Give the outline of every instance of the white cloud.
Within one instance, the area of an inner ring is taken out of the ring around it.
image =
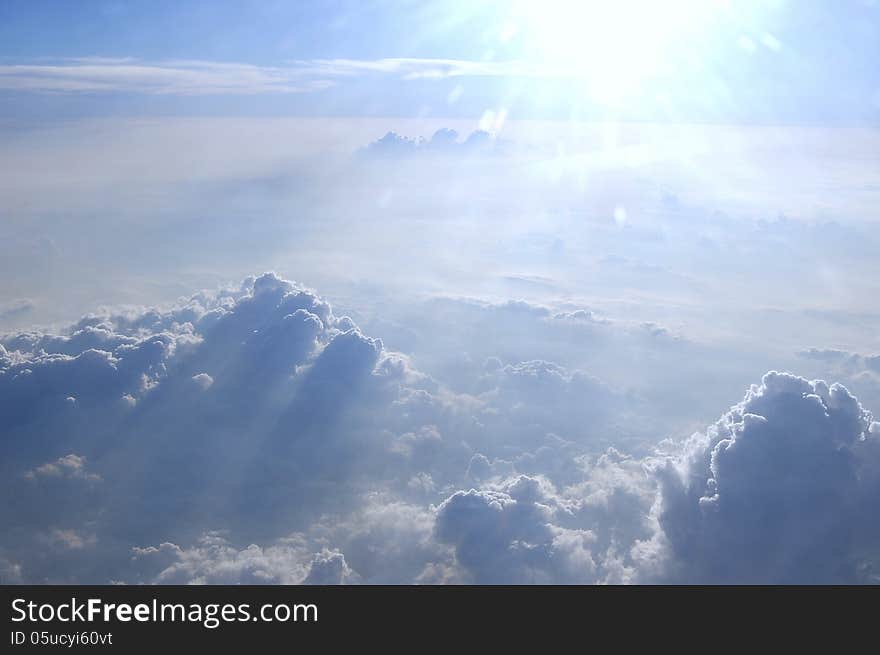
[[[199,386],[203,390],[207,390],[213,385],[214,381],[212,377],[206,373],[199,373],[192,376],[193,382]]]
[[[434,497],[433,480],[444,485],[464,471],[469,452],[458,442],[435,462],[425,449],[431,441],[444,446],[435,425],[450,413],[449,403],[435,396],[437,384],[411,368],[405,357],[386,352],[380,340],[367,338],[348,317],[336,317],[323,299],[271,274],[244,281],[240,289],[196,296],[169,311],[148,310],[87,316],[62,336],[31,332],[7,336],[0,357],[0,418],[6,438],[2,443],[4,488],[13,502],[4,508],[4,521],[22,529],[3,546],[18,552],[30,577],[46,567],[30,538],[52,527],[62,517],[101,535],[111,530],[115,537],[97,541],[116,580],[125,578],[120,546],[140,547],[145,543],[191,543],[198,533],[222,528],[261,544],[283,533],[314,528],[328,510],[339,514],[336,521],[361,504],[363,491],[394,487],[404,496]],[[59,483],[77,478],[103,482],[78,489],[60,489]],[[315,576],[340,567],[333,557],[316,560]],[[422,467],[429,461],[444,468],[428,471]],[[209,575],[199,571],[187,573],[195,580]],[[411,575],[416,576],[425,562],[419,560]]]
[[[294,60],[283,65],[265,66],[234,62],[199,60],[171,60],[151,61],[132,58],[97,58],[82,57],[55,60],[50,63],[43,61],[25,61],[0,65],[0,89],[52,93],[128,92],[161,95],[243,95],[314,92],[333,86],[341,79],[381,75],[408,81],[472,77],[485,78],[582,78],[584,72],[577,62],[529,62],[521,60],[492,61],[438,58],[318,59]],[[503,111],[488,122],[496,129],[503,120],[496,121]]]
[[[504,77],[547,76],[565,74],[561,70],[520,61],[471,61],[458,59],[426,58],[384,58],[375,60],[330,59],[300,60],[292,62],[295,67],[304,73],[320,76],[350,76],[368,73],[380,73],[397,75],[404,79],[411,79],[462,77]],[[574,74],[573,68],[567,74]]]
[[[69,550],[80,550],[89,547],[94,546],[97,540],[95,535],[84,534],[74,529],[60,529],[56,528],[51,531],[51,539],[53,543]]]
[[[29,471],[25,474],[27,478],[31,479],[46,478],[56,478],[79,479],[90,481],[98,481],[101,479],[99,475],[87,472],[86,462],[86,458],[72,453],[51,462],[47,462]]]
[[[872,418],[843,386],[771,372],[709,430],[685,443],[683,455],[667,461],[656,469],[662,488],[659,522],[672,559],[665,575],[684,581],[735,583],[767,582],[812,583],[849,583],[870,580],[875,575],[880,551],[880,536],[873,518],[880,509],[880,452],[875,436],[869,433]]]
[[[597,572],[591,549],[596,537],[590,530],[564,527],[554,524],[561,514],[573,514],[575,505],[558,495],[552,485],[542,479],[521,476],[480,490],[459,491],[445,500],[438,508],[435,532],[437,540],[454,546],[456,563],[466,571],[471,581],[479,584],[528,583],[560,584],[594,582]]]
[[[376,159],[415,156],[415,155],[432,157],[445,156],[482,156],[493,155],[500,156],[510,151],[512,144],[496,138],[497,129],[490,128],[475,130],[462,140],[457,131],[449,128],[440,128],[429,138],[411,138],[389,131],[382,137],[358,151],[360,157]]]
[[[71,58],[48,63],[38,62],[0,64],[0,89],[56,93],[128,92],[161,95],[220,95],[287,94],[319,91],[334,85],[334,79],[369,74],[393,75],[404,80],[433,79],[456,77],[543,77],[576,74],[574,69],[567,71],[532,65],[517,61],[489,62],[445,59],[391,58],[368,60],[334,59],[297,60],[283,66],[262,66],[242,63],[195,60],[146,61],[130,58]]]
[[[0,89],[8,90],[59,93],[128,92],[161,95],[275,94],[311,92],[321,90],[333,84],[328,80],[304,79],[301,71],[294,68],[269,67],[235,63],[200,61],[179,61],[147,62],[129,59],[111,60],[73,59],[52,63],[0,64]]]
[[[200,293],[170,308],[89,314],[59,335],[30,330],[0,338],[0,414],[3,494],[0,562],[17,581],[266,582],[291,583],[773,581],[867,581],[876,577],[880,537],[873,520],[880,495],[880,452],[877,423],[843,387],[771,372],[713,426],[679,445],[669,441],[628,456],[623,445],[607,449],[607,440],[624,435],[631,416],[639,415],[660,441],[653,406],[586,373],[539,358],[520,361],[475,352],[472,366],[443,370],[439,380],[416,367],[425,359],[393,352],[314,293],[267,273],[228,290]],[[445,322],[431,334],[447,337],[454,326],[493,335],[483,343],[505,355],[527,334],[562,340],[640,343],[671,356],[688,345],[597,317],[576,306],[547,307],[521,302],[487,304],[448,302],[426,319]],[[687,390],[670,388],[664,398],[687,405]]]
[[[339,585],[353,582],[357,580],[357,576],[346,563],[344,555],[340,552],[324,549],[313,557],[307,577],[303,580],[303,584],[326,585]]]
[[[310,571],[310,554],[302,540],[296,537],[283,539],[271,546],[263,547],[253,544],[241,549],[235,549],[221,533],[206,533],[192,548],[182,548],[175,544],[166,542],[158,546],[136,547],[132,549],[132,561],[147,574],[143,582],[162,584],[300,584]]]

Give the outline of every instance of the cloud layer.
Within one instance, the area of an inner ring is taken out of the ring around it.
[[[403,80],[434,79],[457,77],[549,77],[562,75],[575,76],[575,70],[563,71],[530,65],[515,61],[488,62],[447,59],[387,58],[370,60],[336,59],[299,60],[276,66],[263,66],[243,63],[194,60],[145,61],[133,58],[71,58],[51,62],[25,62],[0,65],[0,90],[53,93],[94,93],[123,92],[147,94],[192,96],[215,95],[245,95],[312,92],[334,85],[336,80],[367,74],[390,75]]]
[[[215,95],[222,94],[241,95],[309,92],[327,88],[333,82],[306,77],[298,68],[271,67],[234,63],[202,61],[177,61],[149,62],[132,59],[81,58],[63,60],[52,63],[21,63],[0,65],[0,90],[54,93],[117,93],[122,92],[165,95]]]
[[[459,369],[452,386],[423,372],[409,356],[390,350],[314,293],[269,273],[227,290],[201,293],[171,308],[90,314],[60,334],[25,331],[0,338],[0,409],[4,534],[0,543],[2,577],[7,582],[312,583],[876,582],[880,539],[874,520],[880,496],[880,426],[843,386],[770,372],[713,425],[682,442],[660,441],[644,455],[631,456],[595,437],[616,432],[639,399],[587,373],[543,359],[511,361],[500,351],[478,366]],[[603,331],[616,329],[584,310],[557,314],[522,302],[479,308],[535,320]]]

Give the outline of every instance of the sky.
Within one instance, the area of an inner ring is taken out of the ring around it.
[[[674,0],[659,7],[637,0],[613,4],[557,0],[544,6],[531,2],[162,2],[96,2],[81,6],[63,2],[6,2],[1,10],[3,117],[169,114],[468,117],[489,107],[506,111],[510,118],[675,120],[679,122],[816,123],[876,125],[880,104],[874,60],[879,54],[876,3],[869,0],[787,2],[780,0],[713,1]],[[46,92],[38,98],[18,93],[22,88]]]
[[[880,275],[880,4],[866,0],[445,2],[3,2],[0,6],[0,515],[0,579],[5,583],[831,583],[880,581],[880,422]]]

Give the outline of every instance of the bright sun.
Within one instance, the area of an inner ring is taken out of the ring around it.
[[[705,34],[710,22],[726,9],[726,3],[718,0],[546,0],[539,2],[532,0],[522,0],[512,4],[509,33],[520,37],[528,57],[582,82],[590,95],[601,101],[615,102],[650,78],[675,65],[675,56],[698,56],[705,44]]]

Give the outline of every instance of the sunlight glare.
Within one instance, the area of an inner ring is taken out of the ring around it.
[[[610,103],[616,102],[629,92],[635,90],[648,79],[662,73],[675,65],[674,53],[683,53],[697,58],[705,44],[705,32],[714,17],[727,9],[727,3],[716,0],[548,0],[541,2],[524,0],[514,5],[511,21],[523,38],[523,45],[529,56],[555,69],[561,74],[581,80],[589,94],[598,100]]]

